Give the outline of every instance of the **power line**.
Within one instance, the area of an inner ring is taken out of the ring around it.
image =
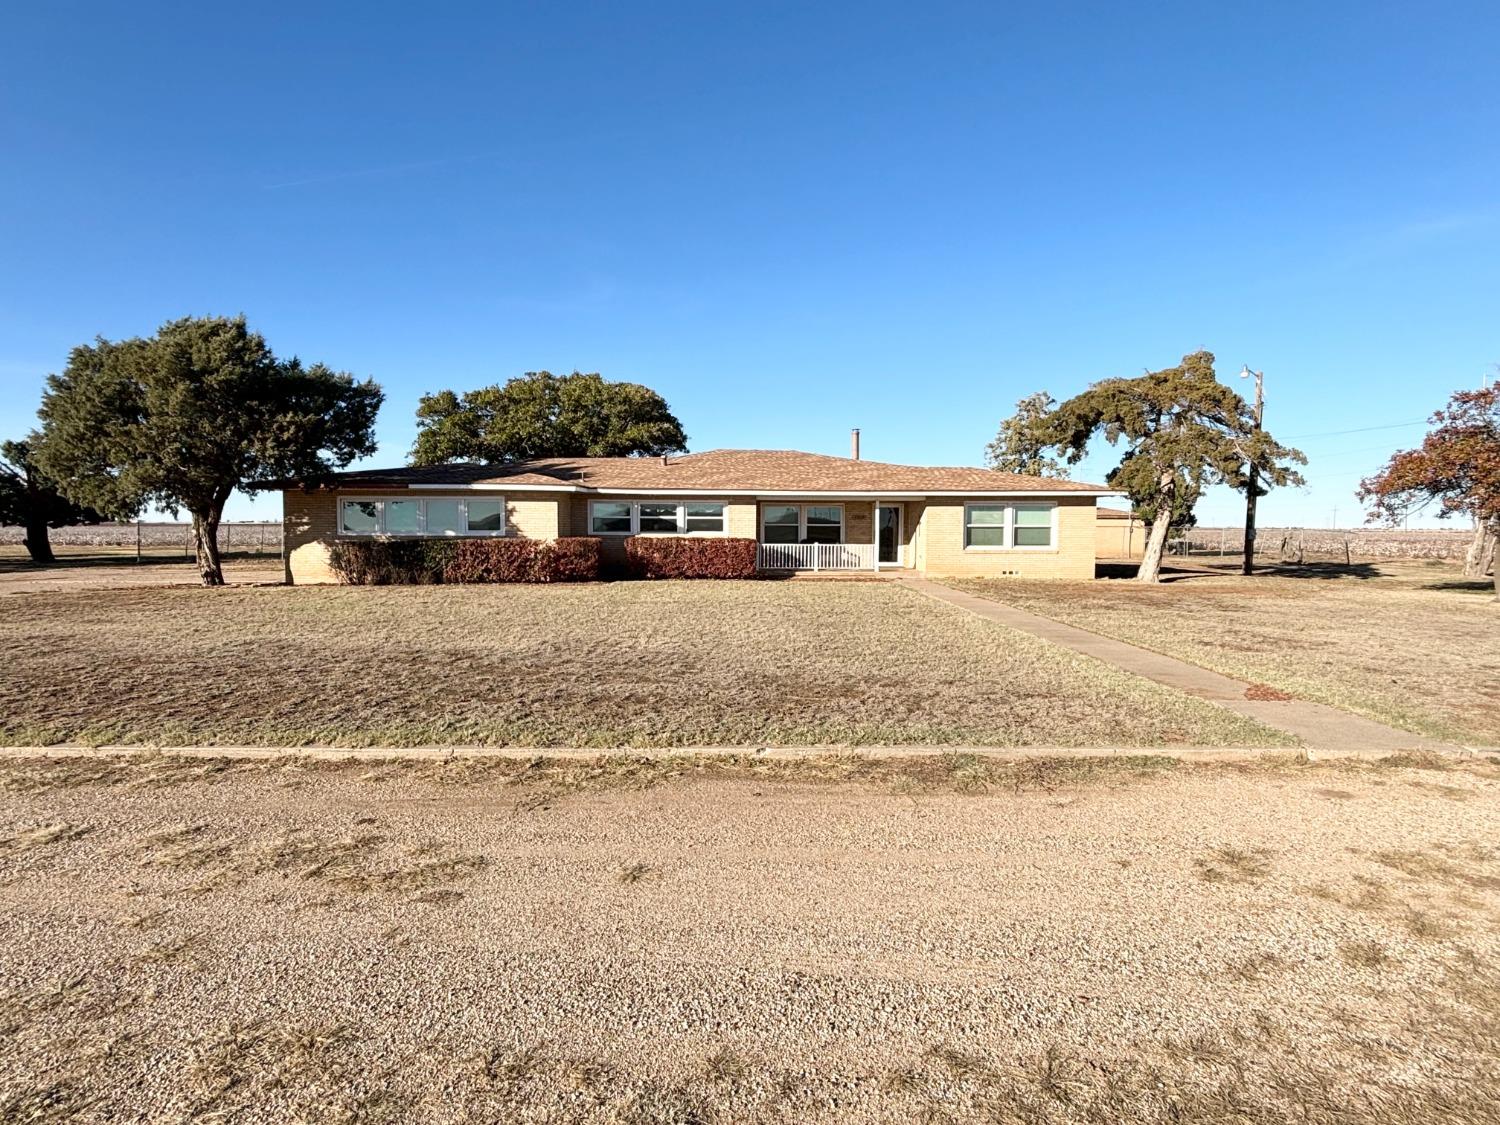
[[[1426,424],[1427,419],[1413,421],[1343,430],[1295,435],[1287,435],[1287,440],[1315,437],[1335,436],[1407,427],[1409,426]]]

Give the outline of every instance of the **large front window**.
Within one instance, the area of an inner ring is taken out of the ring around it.
[[[1039,503],[1013,503],[1007,504],[977,503],[964,506],[965,547],[975,549],[1048,548],[1055,546],[1054,505]]]
[[[591,501],[589,507],[589,530],[594,535],[666,534],[671,535],[724,535],[726,528],[726,504],[715,501]]]
[[[844,542],[843,505],[786,505],[766,504],[762,508],[761,542],[770,544],[829,543],[837,544]]]
[[[763,509],[762,542],[777,544],[790,544],[799,542],[801,537],[800,508],[794,505],[768,505]]]
[[[339,532],[347,536],[498,536],[505,534],[505,501],[501,498],[402,498],[340,499]]]

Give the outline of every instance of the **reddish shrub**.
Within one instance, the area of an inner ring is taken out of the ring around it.
[[[534,540],[516,538],[460,540],[443,573],[444,582],[453,583],[496,583],[537,581],[533,576],[537,568],[537,555],[542,544]]]
[[[548,577],[540,580],[553,582],[586,581],[596,580],[600,577],[602,544],[599,539],[591,537],[569,537],[556,540],[546,545]]]
[[[704,578],[739,579],[755,577],[757,545],[754,539],[667,537],[633,537],[625,541],[627,572],[635,576],[655,579],[678,578]]]
[[[597,539],[569,538],[548,542],[510,538],[502,539],[461,540],[443,572],[443,581],[454,583],[540,583],[595,580],[599,577],[600,545]]]

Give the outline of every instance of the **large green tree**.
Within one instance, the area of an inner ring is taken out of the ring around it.
[[[99,523],[105,518],[101,513],[73,502],[60,495],[55,486],[38,468],[31,454],[31,441],[8,441],[0,444],[0,524],[15,525],[25,528],[24,544],[32,561],[38,564],[49,564],[55,561],[49,538],[49,528]]]
[[[199,570],[205,586],[224,583],[216,534],[225,504],[234,490],[275,478],[318,479],[375,450],[373,424],[384,394],[378,386],[318,364],[304,366],[297,358],[281,359],[239,318],[186,318],[166,323],[154,336],[113,342],[103,339],[73,349],[64,372],[49,377],[39,413],[43,425],[33,454],[39,467],[69,499],[112,515],[129,515],[150,504],[174,514],[183,509],[191,515]]]
[[[985,455],[988,466],[994,470],[1024,475],[1065,478],[1070,474],[1066,465],[1059,457],[1051,456],[1047,440],[1047,419],[1056,401],[1047,391],[1039,391],[1017,401],[1015,414],[1001,422],[995,439],[986,448]]]
[[[1070,464],[1080,461],[1094,437],[1102,436],[1112,445],[1124,442],[1127,448],[1120,464],[1109,475],[1107,483],[1126,492],[1137,510],[1152,523],[1137,580],[1157,583],[1170,526],[1191,521],[1193,505],[1206,487],[1222,483],[1243,492],[1249,485],[1249,464],[1255,463],[1260,488],[1302,484],[1302,478],[1292,466],[1307,463],[1301,452],[1281,445],[1256,425],[1251,409],[1233,390],[1216,380],[1213,354],[1201,351],[1183,357],[1181,364],[1135,377],[1105,379],[1056,407],[1039,426],[1047,445],[1062,452]]]
[[[606,381],[598,373],[557,376],[543,370],[459,395],[449,389],[421,397],[417,411],[418,435],[410,458],[414,465],[429,465],[457,461],[496,463],[545,457],[659,455],[686,450],[686,435],[662,396],[640,384]]]
[[[1466,573],[1482,576],[1500,534],[1500,384],[1483,390],[1456,392],[1445,407],[1430,418],[1431,428],[1420,448],[1396,452],[1379,473],[1360,482],[1359,497],[1371,504],[1370,518],[1395,523],[1412,512],[1437,502],[1439,516],[1468,515],[1476,521],[1476,537],[1466,562]],[[1500,557],[1495,566],[1495,594],[1500,600]]]

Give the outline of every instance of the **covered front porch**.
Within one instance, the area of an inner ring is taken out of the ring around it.
[[[911,565],[906,505],[899,501],[873,499],[817,498],[758,501],[757,517],[758,537],[757,568],[769,572],[820,572],[893,570]]]

